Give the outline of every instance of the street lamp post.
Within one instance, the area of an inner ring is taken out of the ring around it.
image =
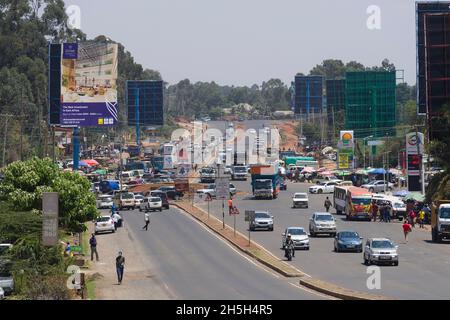
[[[367,142],[364,142],[368,139],[373,138],[373,135],[363,138],[363,151],[364,165],[364,169],[366,169],[366,160],[365,147],[365,143]],[[369,165],[370,163],[370,158],[369,160]]]

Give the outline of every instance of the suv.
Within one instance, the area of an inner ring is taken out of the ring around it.
[[[183,197],[183,192],[177,191],[175,187],[173,186],[161,186],[158,190],[165,192],[166,192],[167,195],[169,199],[176,200],[177,200]]]
[[[327,234],[333,237],[337,236],[336,235],[336,225],[335,218],[329,213],[323,212],[315,212],[310,219],[309,227],[309,231],[312,237],[313,237],[319,234]]]
[[[392,264],[398,266],[399,263],[397,250],[399,245],[395,245],[390,239],[382,238],[372,238],[367,240],[364,251],[363,257],[365,265],[370,265],[373,263],[383,263]]]
[[[153,190],[155,191],[151,191],[150,196],[153,197],[157,197],[161,198],[162,202],[162,207],[166,209],[169,209],[170,206],[169,205],[168,197],[166,192],[159,190]]]
[[[143,212],[142,211],[148,212],[146,211],[154,211],[159,210],[161,213],[162,209],[162,201],[160,197],[146,197],[140,205],[139,210],[139,211]]]
[[[122,210],[125,208],[134,210],[135,208],[135,197],[133,193],[129,192],[120,192],[115,195],[115,199],[114,199],[116,207],[120,210]]]
[[[295,193],[292,199],[293,201],[293,208],[304,207],[304,208],[308,208],[308,197],[306,193]]]

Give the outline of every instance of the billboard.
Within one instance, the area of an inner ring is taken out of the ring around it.
[[[143,81],[127,81],[127,99],[128,121],[128,126],[145,125],[164,125],[163,95],[164,87],[163,81],[155,81],[145,80]]]
[[[354,157],[354,131],[340,131],[338,146],[339,151],[338,154],[338,169],[348,169],[352,168],[353,161]]]
[[[61,62],[61,84],[60,125],[65,126],[79,127],[96,126],[112,126],[117,124],[118,120],[117,86],[118,68],[118,44],[114,43],[98,42],[84,42],[82,43],[66,43],[62,45]]]

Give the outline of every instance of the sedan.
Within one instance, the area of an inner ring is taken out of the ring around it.
[[[390,239],[384,238],[372,238],[367,240],[364,250],[363,258],[365,265],[371,265],[372,263],[387,264],[392,264],[398,266],[399,262],[398,255],[398,245],[395,245]]]
[[[273,216],[268,213],[270,212],[263,212],[259,211],[261,212],[255,212],[255,215],[253,220],[251,221],[250,226],[250,231],[254,231],[258,229],[260,229],[272,231],[274,230],[274,227]]]
[[[176,190],[174,186],[163,186],[158,189],[159,190],[165,192],[166,192],[167,195],[169,199],[176,200],[177,200],[183,197],[183,193]]]
[[[313,194],[318,193],[316,194],[329,193],[333,193],[334,191],[334,187],[339,183],[336,181],[329,181],[327,182],[320,182],[316,185],[312,186],[309,188],[309,192]]]
[[[103,232],[110,232],[114,233],[115,231],[115,227],[113,218],[110,216],[103,216],[99,218],[98,218],[95,223],[95,234],[97,234]]]
[[[289,234],[291,235],[291,239],[293,240],[295,249],[304,249],[309,250],[310,246],[310,242],[308,234],[305,232],[304,228],[298,227],[288,227],[282,235],[282,248],[285,249],[287,236]]]
[[[386,187],[386,190],[391,191],[394,187],[395,186],[391,183],[386,181],[380,180],[375,180],[377,181],[373,181],[367,184],[362,185],[361,187],[367,189],[371,192],[383,192],[385,189]]]
[[[144,196],[142,195],[135,195],[135,207],[139,207],[143,201],[144,200]]]
[[[334,241],[334,251],[336,252],[347,251],[351,251],[362,252],[362,239],[357,232],[351,231],[341,231],[337,233],[337,234]]]

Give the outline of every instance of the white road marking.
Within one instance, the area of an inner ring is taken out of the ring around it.
[[[302,286],[296,284],[291,282],[289,282],[289,284],[299,289],[310,293],[324,298],[326,299],[333,300],[340,300],[334,297],[323,294],[312,290]]]

